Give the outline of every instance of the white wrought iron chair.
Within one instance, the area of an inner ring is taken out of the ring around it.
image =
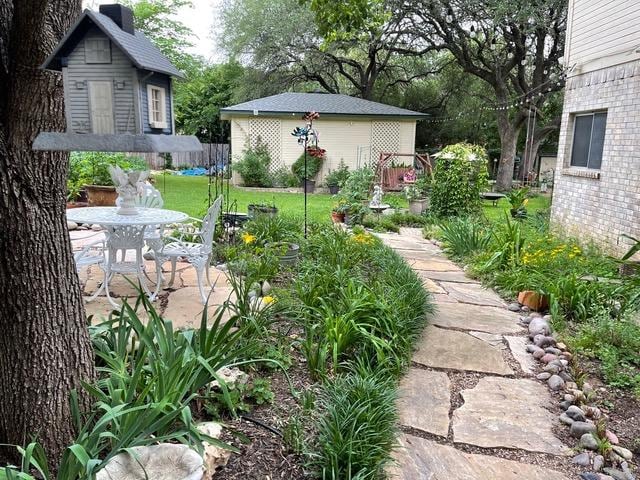
[[[223,196],[219,196],[211,206],[202,220],[195,219],[200,225],[199,229],[187,230],[182,230],[179,238],[168,236],[163,237],[171,242],[164,245],[161,250],[156,253],[157,269],[160,273],[163,262],[170,260],[172,265],[171,275],[168,286],[172,285],[175,279],[176,265],[178,259],[184,257],[196,270],[198,286],[203,305],[207,300],[203,284],[205,277],[210,286],[209,267],[211,261],[213,238],[217,222],[222,208]],[[186,241],[184,237],[191,237],[191,239],[199,239],[199,242],[193,241]]]
[[[107,229],[108,241],[107,239],[108,253],[105,265],[105,276],[107,280],[105,288],[107,298],[112,305],[116,308],[121,307],[113,299],[109,290],[109,282],[115,273],[124,275],[131,274],[136,276],[145,292],[151,301],[154,301],[160,289],[162,277],[160,269],[156,273],[156,287],[154,292],[151,292],[145,279],[144,261],[142,251],[145,242],[144,238],[146,230],[145,225],[125,225]],[[133,258],[127,258],[127,252],[133,251]],[[118,252],[121,252],[121,259],[118,261]]]
[[[106,272],[104,268],[105,258],[105,240],[101,238],[86,245],[81,249],[74,252],[74,260],[76,265],[76,269],[78,273],[84,268],[94,265],[98,265],[103,270],[103,280],[101,286],[90,296],[84,299],[88,302],[94,300],[105,288],[107,281]]]

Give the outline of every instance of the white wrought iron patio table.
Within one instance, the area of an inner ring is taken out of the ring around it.
[[[106,234],[107,257],[104,265],[105,271],[105,290],[107,298],[114,307],[119,308],[118,304],[112,298],[109,289],[109,282],[114,274],[135,274],[146,293],[152,301],[156,298],[162,284],[162,277],[160,265],[156,266],[156,287],[154,293],[149,290],[144,273],[144,261],[141,250],[144,246],[144,234],[146,228],[158,228],[162,229],[164,225],[183,222],[189,217],[186,213],[158,208],[138,208],[138,213],[134,215],[123,215],[117,213],[119,207],[87,207],[67,210],[67,220],[84,224],[97,224],[105,228]],[[133,261],[127,260],[126,255],[127,250],[135,250],[135,257]],[[121,260],[117,260],[119,250],[121,254]]]

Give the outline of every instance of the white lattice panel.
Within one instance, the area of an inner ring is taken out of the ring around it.
[[[249,132],[251,144],[254,148],[260,138],[267,147],[270,155],[271,161],[269,165],[269,169],[272,173],[278,169],[284,166],[282,159],[282,132],[281,121],[278,119],[256,118],[258,119],[251,119],[249,123]]]
[[[378,162],[380,152],[390,153],[399,153],[400,145],[400,131],[401,127],[400,122],[380,121],[372,121],[371,144],[371,160],[376,163]]]

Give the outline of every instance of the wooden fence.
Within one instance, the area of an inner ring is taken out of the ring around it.
[[[176,169],[180,169],[197,167],[214,168],[218,165],[218,169],[222,169],[222,166],[228,164],[230,151],[229,144],[203,144],[203,152],[179,152],[171,154],[171,168]],[[130,153],[131,156],[138,156],[144,158],[151,169],[156,170],[164,169],[167,162],[164,157],[164,154],[154,153]]]

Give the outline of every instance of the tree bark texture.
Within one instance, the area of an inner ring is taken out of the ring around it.
[[[500,112],[497,116],[498,134],[499,132],[501,147],[501,155],[499,163],[496,181],[496,189],[499,191],[506,191],[510,190],[512,186],[515,158],[517,147],[517,143],[520,131],[520,127],[514,127],[513,121],[509,119],[508,114]]]
[[[54,469],[63,451],[75,437],[71,420],[69,396],[71,389],[78,389],[83,407],[87,406],[88,398],[82,393],[81,380],[91,381],[95,375],[93,354],[87,328],[82,297],[73,259],[65,218],[68,154],[32,151],[32,142],[39,131],[65,131],[62,83],[61,74],[42,71],[39,67],[80,12],[80,0],[0,0],[0,290],[2,297],[0,311],[0,443],[23,445],[35,439],[43,445]]]

